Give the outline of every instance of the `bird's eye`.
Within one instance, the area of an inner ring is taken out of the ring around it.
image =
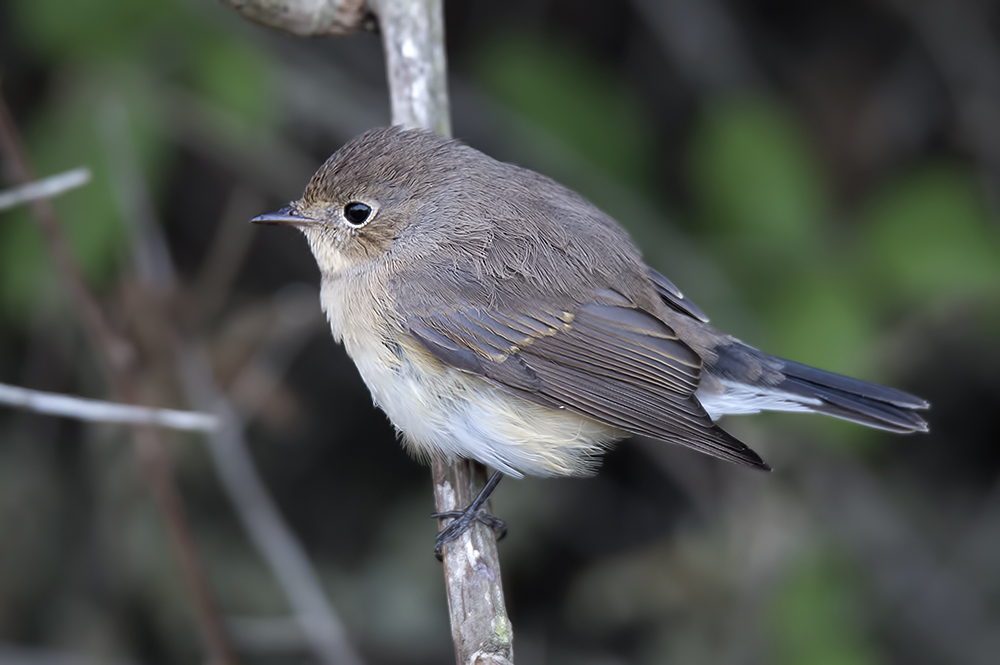
[[[350,202],[344,206],[344,217],[349,223],[355,226],[361,226],[369,219],[372,213],[372,208],[366,204],[358,202]]]

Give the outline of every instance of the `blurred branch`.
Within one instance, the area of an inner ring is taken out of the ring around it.
[[[440,0],[379,0],[377,5],[387,65],[393,124],[430,129],[446,136],[450,135],[442,5]],[[513,663],[512,628],[505,610],[495,534],[481,523],[475,525],[445,547],[444,568],[451,623],[457,664]],[[432,464],[437,512],[461,510],[470,504],[475,494],[475,469],[481,465],[463,459],[449,465],[435,459]]]
[[[29,201],[34,218],[42,232],[46,244],[52,255],[55,267],[82,319],[84,331],[103,366],[107,379],[113,386],[135,359],[135,351],[131,344],[110,328],[96,300],[87,287],[64,234],[60,228],[54,208],[48,199],[40,198]],[[0,96],[0,149],[5,156],[15,179],[25,186],[35,180],[17,129],[4,100]]]
[[[199,628],[213,660],[219,664],[236,665],[237,660],[195,546],[174,479],[170,462],[159,430],[147,426],[135,425],[132,431],[141,472],[164,519],[171,545],[181,570],[182,578],[195,607]],[[110,327],[97,300],[87,286],[57,219],[54,208],[48,199],[37,199],[31,202],[31,207],[62,281],[81,316],[85,333],[99,358],[112,392],[119,401],[134,404],[138,402],[139,391],[135,368],[135,346]],[[34,180],[24,147],[5,101],[0,94],[0,148],[12,167],[15,179],[25,184]]]
[[[875,588],[895,613],[913,627],[906,640],[919,636],[924,645],[934,651],[940,661],[984,665],[995,662],[1000,649],[1000,633],[983,598],[951,570],[937,561],[917,534],[913,533],[882,494],[873,479],[859,466],[815,448],[809,451],[810,460],[797,463],[799,485],[812,510],[825,519],[866,569]]]
[[[254,237],[251,227],[246,221],[256,215],[265,205],[262,196],[239,184],[230,193],[208,252],[194,284],[187,289],[191,299],[188,329],[198,329],[212,317],[220,307],[245,259]]]
[[[268,334],[269,339],[246,363],[229,385],[230,399],[244,418],[256,414],[272,395],[291,364],[301,351],[324,319],[320,316],[319,295],[315,290],[304,287],[288,287],[275,297],[276,322]]]
[[[996,122],[1000,114],[1000,47],[991,31],[991,24],[986,13],[987,4],[965,0],[885,0],[886,4],[907,20],[924,45],[950,91],[955,106],[960,136],[965,147],[977,157],[984,176],[984,183],[995,207],[1000,205],[1000,125]]]
[[[754,60],[750,55],[736,23],[725,4],[717,0],[632,0],[632,5],[653,32],[664,49],[690,83],[709,93],[721,92],[759,82],[761,78],[753,67]]]
[[[37,647],[27,647],[19,645],[0,644],[0,662],[4,665],[130,665],[125,661],[95,658],[85,654],[58,649],[53,649]]]
[[[224,4],[251,21],[267,27],[301,37],[331,36],[374,30],[376,26],[373,16],[365,0],[219,0]]]
[[[189,402],[218,415],[219,427],[209,432],[209,450],[223,486],[256,547],[270,566],[293,609],[307,641],[318,659],[328,665],[361,665],[362,661],[349,644],[341,621],[323,594],[322,585],[302,547],[284,521],[255,468],[244,438],[242,421],[216,385],[208,355],[198,343],[180,344],[175,331],[169,329],[166,333],[173,341],[174,357],[184,391]],[[156,270],[140,274],[146,288],[165,288],[169,293],[177,290],[178,282],[172,260],[151,206],[143,203],[145,184],[123,175],[123,169],[137,164],[129,141],[116,139],[108,145],[112,166],[112,177],[119,180],[118,189],[137,187],[135,191],[119,197],[134,236],[133,247],[138,256],[164,257],[150,266]],[[111,124],[128,125],[124,107],[107,105],[104,113],[114,113]]]
[[[63,416],[87,421],[154,425],[179,430],[210,431],[218,426],[218,420],[212,415],[194,412],[142,407],[40,391],[0,383],[0,403],[44,414]]]
[[[220,427],[209,434],[209,448],[221,481],[256,547],[267,561],[291,604],[306,640],[322,662],[331,665],[361,665],[361,659],[351,648],[341,621],[323,593],[321,583],[300,544],[285,523],[252,462],[243,433],[243,423],[232,406],[219,390],[209,370],[210,364],[205,350],[193,345],[178,351],[178,360],[184,389],[190,401],[216,413],[220,420]]]
[[[132,247],[132,257],[140,279],[145,287],[159,294],[164,294],[168,289],[173,274],[169,254],[165,247],[146,241],[150,235],[158,233],[155,206],[143,175],[142,165],[130,147],[129,122],[123,101],[115,95],[104,99],[96,118],[97,129],[105,148],[111,174],[111,188],[124,219],[128,220],[132,231],[129,235]]]
[[[51,198],[87,184],[91,178],[91,173],[89,169],[81,167],[10,189],[0,191],[0,212],[40,198]]]
[[[315,171],[317,165],[314,159],[259,127],[252,127],[240,119],[191,92],[178,88],[164,90],[166,129],[175,141],[212,163],[221,164],[255,187],[258,192],[288,200],[298,196]]]

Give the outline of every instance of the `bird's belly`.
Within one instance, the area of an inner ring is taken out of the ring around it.
[[[352,343],[346,339],[348,350],[378,405],[402,434],[407,448],[419,457],[472,458],[512,476],[530,475],[547,476],[583,475],[593,471],[604,448],[625,434],[571,411],[546,408],[513,395],[479,377],[447,367],[415,345],[385,344],[375,341]]]

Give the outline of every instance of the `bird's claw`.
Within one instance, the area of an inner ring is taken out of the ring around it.
[[[443,549],[446,544],[456,539],[477,521],[492,529],[495,533],[498,541],[507,534],[507,528],[504,521],[490,514],[483,508],[474,509],[470,506],[466,511],[451,511],[431,514],[431,517],[437,519],[452,519],[454,520],[439,532],[435,540],[434,554],[439,561],[443,561]]]

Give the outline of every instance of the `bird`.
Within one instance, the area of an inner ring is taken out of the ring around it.
[[[768,464],[752,449],[716,424],[721,416],[768,411],[814,412],[897,433],[926,432],[928,423],[916,412],[930,407],[927,401],[905,392],[769,355],[711,326],[708,317],[667,278],[644,262],[640,251],[618,223],[580,195],[539,173],[497,160],[461,142],[426,130],[394,127],[372,129],[347,142],[316,171],[299,200],[251,222],[295,226],[305,235],[321,273],[320,301],[335,339],[343,344],[376,402],[399,432],[405,447],[418,458],[473,459],[495,470],[487,485],[467,510],[438,515],[457,518],[437,536],[436,553],[477,519],[502,529],[483,507],[503,476],[584,476],[595,472],[604,451],[617,440],[636,434],[684,446],[739,465],[768,470]]]

